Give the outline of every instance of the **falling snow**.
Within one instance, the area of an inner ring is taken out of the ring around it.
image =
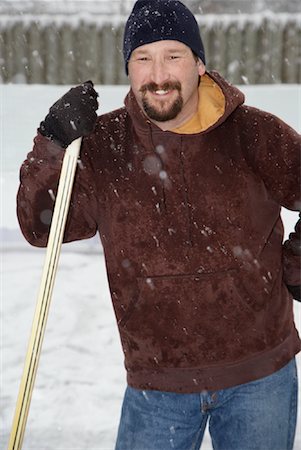
[[[123,357],[113,311],[110,300],[103,255],[100,250],[98,239],[64,245],[50,311],[42,354],[25,436],[24,448],[42,448],[46,450],[61,448],[113,450],[119,419],[121,403],[125,387],[125,373],[123,365]],[[65,86],[24,86],[8,85],[0,87],[4,105],[0,112],[0,119],[4,132],[2,136],[3,162],[0,182],[4,193],[2,207],[4,212],[1,225],[3,254],[2,259],[2,325],[0,443],[6,445],[16,400],[44,257],[44,250],[31,248],[23,239],[17,225],[15,209],[15,197],[18,184],[18,170],[29,149],[38,124],[50,105],[66,91]],[[256,87],[244,86],[250,104],[274,112],[296,128],[301,126],[297,102],[298,92],[294,86]],[[102,110],[110,110],[121,105],[127,87],[99,87],[102,97]],[[296,221],[296,214],[282,211],[288,233]],[[295,302],[295,315],[298,329],[301,330],[301,305]],[[301,419],[299,419],[295,450],[301,450]],[[210,450],[211,446],[207,435],[201,450]],[[245,249],[236,248],[235,252],[243,256]],[[125,270],[131,262],[124,257]],[[151,288],[153,280],[149,279],[146,285]],[[170,428],[172,440],[175,429]],[[301,370],[301,360],[299,355],[298,365]],[[14,127],[18,121],[18,134]],[[147,273],[147,260],[143,267]],[[265,280],[271,280],[268,272]],[[174,234],[171,227],[167,232]],[[250,254],[251,261],[256,261]]]

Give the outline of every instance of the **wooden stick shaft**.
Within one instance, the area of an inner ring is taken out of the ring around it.
[[[64,234],[69,207],[80,148],[81,142],[81,137],[71,143],[66,150],[62,166],[56,200],[51,224],[47,247],[45,260],[36,307],[21,381],[9,442],[8,450],[21,450],[22,446],[29,409],[41,351],[42,344],[50,305],[60,252]]]

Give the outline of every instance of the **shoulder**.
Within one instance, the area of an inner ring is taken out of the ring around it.
[[[101,115],[97,119],[93,132],[84,139],[84,145],[82,153],[86,155],[87,158],[93,160],[91,164],[96,165],[107,164],[113,158],[120,157],[124,154],[125,150],[128,146],[128,143],[132,141],[131,129],[132,129],[130,117],[125,107],[123,107]]]
[[[124,139],[128,131],[130,118],[128,113],[125,107],[120,108],[99,116],[96,123],[93,134],[98,142],[99,138],[102,141],[119,141]]]
[[[265,111],[255,107],[243,104],[237,108],[234,114],[235,117],[241,119],[247,125],[254,126],[258,125],[272,127],[284,128],[291,129],[289,125],[286,123],[279,117],[270,112]]]
[[[128,126],[129,115],[124,107],[117,109],[112,111],[98,116],[93,132],[86,139],[87,144],[91,147],[92,146],[97,149],[106,147],[114,141],[118,141],[123,140],[127,132]]]
[[[300,146],[300,136],[297,131],[292,128],[279,117],[269,112],[247,105],[240,105],[233,114],[232,122],[236,123],[242,136],[255,136],[257,140],[260,137],[264,139],[265,138],[269,141],[274,141],[278,139],[287,139],[294,142],[298,141]]]
[[[104,129],[109,127],[120,126],[120,124],[122,124],[126,121],[128,117],[128,113],[125,107],[120,108],[101,115],[97,118],[96,128]]]

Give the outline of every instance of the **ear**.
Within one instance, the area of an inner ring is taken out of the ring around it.
[[[200,58],[198,61],[198,68],[199,76],[201,76],[205,74],[206,70],[206,68],[204,64],[201,60]]]

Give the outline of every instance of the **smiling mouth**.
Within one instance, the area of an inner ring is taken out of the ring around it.
[[[158,90],[154,92],[157,96],[158,95],[162,96],[167,94],[171,92],[170,90]]]
[[[177,90],[175,89],[159,89],[157,90],[149,90],[148,92],[150,96],[154,99],[159,99],[157,100],[163,99],[161,100],[172,98],[174,97],[175,92],[177,92]]]
[[[160,97],[166,97],[170,94],[174,93],[176,91],[181,92],[181,87],[180,83],[174,82],[175,83],[169,82],[160,86],[154,83],[150,83],[143,86],[140,90],[144,96],[148,93],[155,96]]]

